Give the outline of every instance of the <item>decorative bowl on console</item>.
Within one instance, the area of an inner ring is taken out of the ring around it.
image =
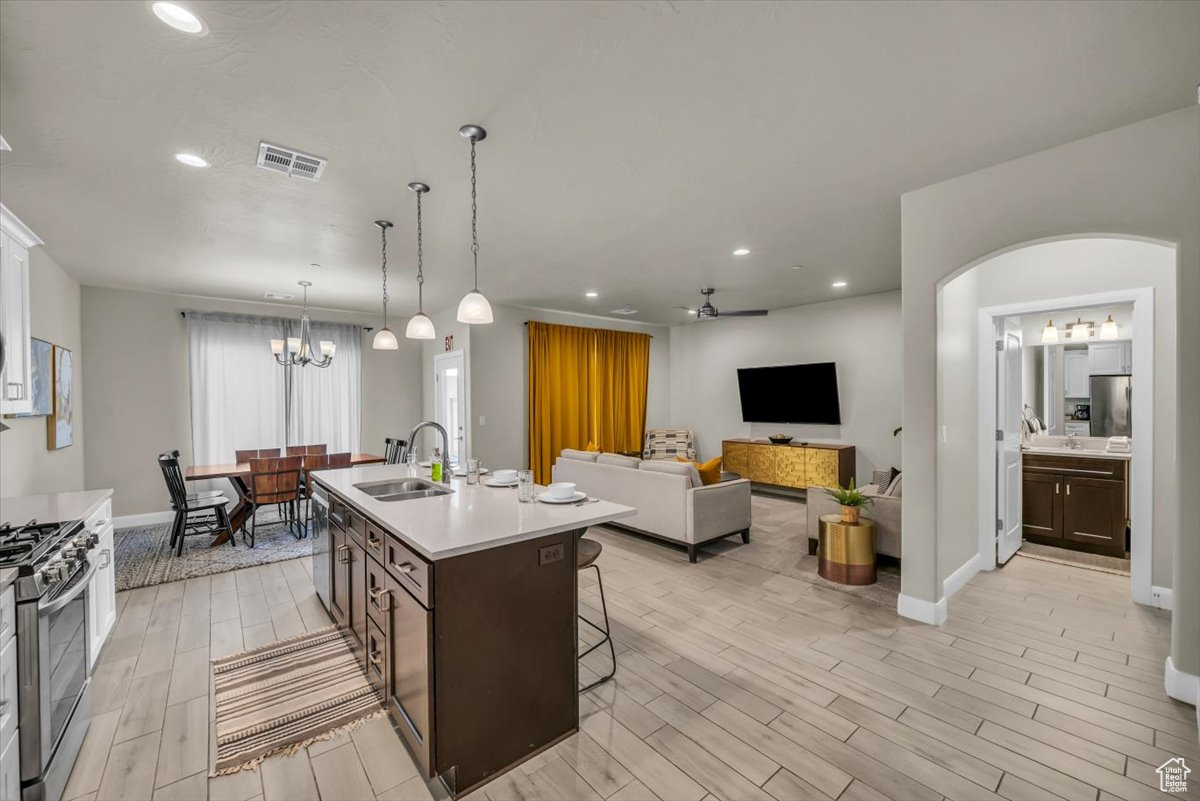
[[[793,440],[792,436],[781,434],[774,434],[767,437],[772,444],[779,445],[784,445],[788,444]]]

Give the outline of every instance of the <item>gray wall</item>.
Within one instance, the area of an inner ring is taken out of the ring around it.
[[[1000,250],[1047,237],[1097,233],[1125,234],[1178,243],[1178,311],[1177,406],[1194,411],[1200,394],[1200,146],[1200,107],[1193,106],[905,194],[902,198],[903,378],[905,497],[903,513],[903,593],[919,600],[937,602],[942,596],[938,556],[936,300],[938,285],[966,266]],[[1180,535],[1175,549],[1172,654],[1177,669],[1200,674],[1200,583],[1194,580],[1200,560],[1200,533],[1191,510],[1184,514],[1182,496],[1162,498],[1162,503],[1175,506],[1177,519],[1193,521]],[[1200,415],[1180,414],[1174,471],[1180,476],[1200,475]]]
[[[88,428],[85,441],[85,483],[90,488],[114,488],[114,514],[119,516],[163,511],[168,505],[165,488],[155,460],[156,453],[178,447],[185,465],[191,462],[191,435],[186,324],[179,312],[186,309],[226,311],[277,316],[299,315],[291,305],[249,303],[196,297],[85,287],[82,292],[83,339],[89,344],[83,363],[83,385],[95,420],[103,422]],[[421,412],[420,377],[420,348],[403,340],[399,351],[372,351],[369,333],[364,333],[362,368],[362,448],[382,454],[384,436],[406,428]],[[313,318],[378,326],[374,316],[313,310]]]
[[[1153,335],[1155,358],[1155,464],[1146,466],[1135,460],[1135,469],[1152,468],[1157,493],[1176,498],[1181,490],[1175,467],[1174,444],[1178,438],[1176,399],[1176,255],[1168,248],[1137,241],[1081,239],[1047,243],[1002,254],[949,281],[942,289],[939,305],[938,374],[938,431],[943,432],[938,446],[938,576],[941,582],[978,552],[978,373],[978,312],[980,308],[1082,294],[1148,287],[1154,288],[1155,316]],[[1154,509],[1152,585],[1172,587],[1171,566],[1179,520],[1175,506]],[[1023,315],[1033,322],[1022,332],[1038,345],[1046,315]],[[1131,305],[1121,312],[1123,337],[1132,334]],[[1104,320],[1103,315],[1090,314],[1083,319]]]
[[[80,370],[85,369],[90,352],[84,351],[81,333],[80,286],[40,247],[33,247],[29,254],[31,336],[72,350],[74,369],[74,440],[71,446],[55,450],[47,449],[47,417],[8,418],[3,421],[11,429],[0,434],[0,496],[15,496],[81,489],[84,484],[84,394]]]
[[[720,455],[722,439],[741,437],[764,437],[779,430],[801,440],[839,442],[856,446],[858,483],[869,482],[872,470],[900,464],[900,438],[892,436],[901,421],[898,393],[901,377],[900,342],[900,292],[893,292],[784,309],[759,318],[730,318],[673,326],[670,337],[671,385],[671,425],[694,430],[701,459]],[[737,368],[834,360],[837,364],[842,420],[841,426],[797,426],[743,423],[736,374]]]
[[[528,465],[528,383],[526,321],[533,320],[556,324],[646,333],[654,337],[651,341],[646,427],[663,427],[670,424],[670,335],[666,327],[613,319],[527,308],[496,306],[494,310],[495,321],[492,325],[475,327],[471,341],[471,389],[472,453],[486,465],[498,467],[523,467]],[[485,425],[478,424],[481,416],[487,420]]]

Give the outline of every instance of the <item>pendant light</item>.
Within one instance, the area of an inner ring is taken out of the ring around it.
[[[387,305],[389,298],[387,288],[387,252],[386,231],[394,226],[391,222],[384,220],[378,220],[374,223],[381,230],[382,244],[383,327],[375,334],[372,345],[373,349],[382,350],[395,350],[399,347],[396,335],[387,326]]]
[[[311,339],[311,327],[307,304],[307,290],[313,283],[309,281],[299,281],[298,285],[302,287],[304,295],[302,313],[298,327],[299,336],[270,340],[270,347],[276,361],[280,366],[289,367],[298,366],[302,367],[312,365],[319,368],[326,368],[331,364],[336,350],[336,343],[322,339],[314,349]],[[319,349],[320,357],[314,355]]]
[[[458,322],[469,324],[488,324],[493,322],[493,313],[490,304],[484,295],[478,290],[478,255],[479,249],[477,233],[476,180],[476,143],[486,138],[487,133],[481,126],[469,124],[461,127],[459,133],[471,142],[470,161],[471,168],[472,250],[474,269],[474,288],[461,299],[457,314]]]
[[[1113,340],[1119,338],[1119,329],[1118,325],[1113,319],[1110,313],[1107,318],[1102,324],[1099,333],[1099,339],[1106,340]]]
[[[1089,324],[1083,322],[1080,316],[1075,324],[1070,324],[1070,340],[1073,342],[1084,342],[1088,340],[1090,335]]]
[[[436,337],[434,323],[423,311],[423,251],[422,212],[422,195],[430,190],[429,185],[419,182],[412,182],[407,185],[417,196],[417,253],[418,275],[418,295],[419,301],[418,312],[409,321],[406,328],[405,336],[410,339],[432,339]]]
[[[1042,332],[1042,344],[1056,344],[1059,340],[1058,332],[1051,318],[1047,323]]]

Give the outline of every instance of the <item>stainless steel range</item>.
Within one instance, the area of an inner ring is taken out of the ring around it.
[[[81,520],[62,523],[11,525],[0,525],[0,567],[17,568],[19,576],[15,584],[21,801],[56,801],[60,799],[88,727],[90,715],[90,679],[87,649],[89,640],[87,613],[88,585],[97,565],[92,551],[98,537],[85,529]]]

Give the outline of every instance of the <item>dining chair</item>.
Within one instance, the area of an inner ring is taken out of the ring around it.
[[[280,448],[274,448],[272,449],[263,449],[235,450],[235,463],[240,464],[248,463],[252,458],[271,458],[280,456]]]
[[[208,490],[198,492],[188,493],[186,497],[191,501],[220,497],[225,497],[221,490]],[[159,454],[160,460],[164,455],[180,460],[180,451],[177,449]]]
[[[249,546],[254,548],[258,508],[276,503],[282,511],[285,521],[296,538],[301,536],[296,532],[295,523],[300,498],[301,456],[253,458],[249,461],[250,468],[249,483],[251,509],[250,514]],[[244,523],[242,527],[244,541],[248,537]]]
[[[398,464],[401,462],[404,448],[407,444],[405,440],[389,437],[385,438],[385,462],[388,464]]]
[[[189,534],[211,534],[223,531],[228,535],[232,546],[234,545],[234,536],[226,509],[227,498],[222,494],[217,497],[197,498],[187,493],[178,457],[174,452],[166,452],[158,456],[159,465],[168,489],[174,516],[169,547],[174,548],[178,557],[182,555],[184,537]]]
[[[311,445],[303,445],[287,446],[286,451],[287,456],[319,455],[327,453],[327,444],[315,444]]]

